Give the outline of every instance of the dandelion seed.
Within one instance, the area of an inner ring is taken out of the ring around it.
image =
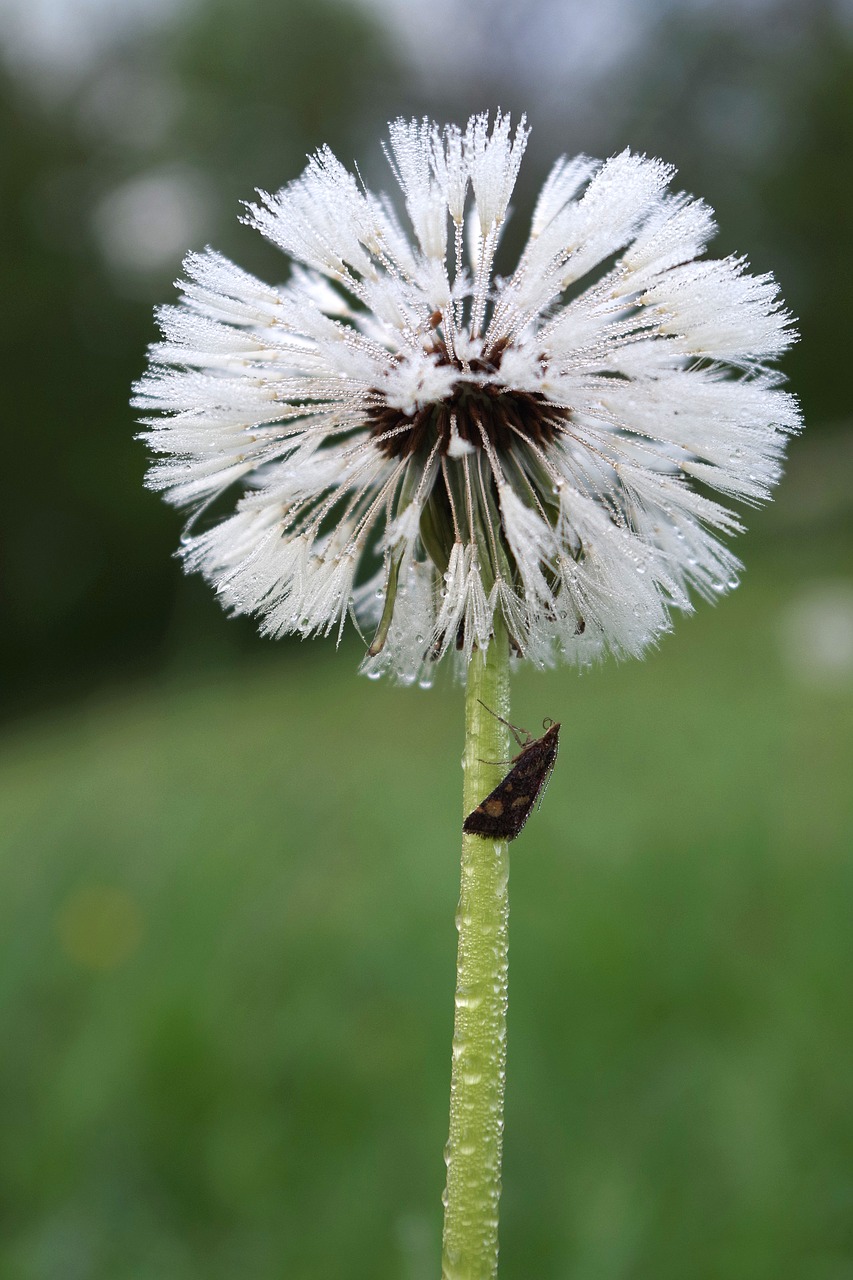
[[[151,349],[151,367],[135,389],[149,445],[158,456],[147,482],[174,503],[195,509],[181,552],[187,568],[205,574],[231,612],[257,615],[268,635],[340,633],[350,611],[371,639],[363,670],[429,683],[432,665],[449,651],[465,661],[490,642],[496,612],[501,613],[516,653],[543,665],[562,658],[583,665],[604,652],[638,655],[670,626],[670,611],[689,609],[691,591],[710,600],[736,584],[739,562],[719,538],[741,528],[737,517],[705,490],[754,503],[766,498],[778,477],[786,437],[801,425],[797,406],[771,365],[796,338],[772,277],[749,275],[743,258],[704,259],[715,221],[706,204],[669,190],[673,169],[627,151],[607,161],[559,159],[541,191],[526,244],[514,273],[499,280],[492,266],[529,132],[500,113],[472,117],[465,130],[424,121],[394,121],[387,153],[413,233],[408,236],[390,200],[370,194],[324,147],[298,180],[248,206],[245,219],[292,259],[290,279],[280,288],[265,284],[210,249],[186,258],[181,302],[159,311],[163,340]],[[232,489],[237,495],[232,513],[205,526],[207,508]]]

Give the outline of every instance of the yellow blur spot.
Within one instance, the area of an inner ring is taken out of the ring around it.
[[[62,948],[71,960],[85,969],[97,972],[109,971],[124,962],[137,948],[142,936],[142,920],[140,912],[133,898],[124,889],[107,886],[89,886],[76,891],[65,902],[58,913],[57,931]]]

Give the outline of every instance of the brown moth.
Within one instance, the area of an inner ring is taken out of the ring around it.
[[[501,782],[466,818],[463,824],[463,832],[487,838],[512,840],[518,836],[525,824],[537,799],[547,783],[556,761],[560,723],[547,720],[543,722],[544,734],[535,740],[527,730],[520,729],[497,716],[510,728],[522,750],[512,759],[512,767]]]

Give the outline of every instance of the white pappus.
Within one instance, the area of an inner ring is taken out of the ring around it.
[[[737,584],[738,561],[719,538],[740,528],[738,518],[707,491],[754,503],[765,498],[778,478],[786,437],[800,427],[799,408],[771,366],[796,337],[772,276],[751,276],[742,258],[704,259],[715,221],[705,203],[670,191],[671,167],[627,151],[602,163],[585,157],[557,160],[538,198],[527,243],[512,274],[497,277],[493,264],[529,132],[500,113],[472,117],[465,129],[400,119],[391,124],[388,156],[412,230],[407,233],[391,199],[370,193],[326,148],[316,153],[299,179],[248,206],[245,219],[292,259],[287,283],[269,286],[211,250],[187,256],[180,303],[159,310],[163,340],[152,347],[150,368],[134,389],[155,459],[147,483],[194,511],[181,551],[186,567],[204,573],[231,612],[255,614],[268,635],[340,632],[349,613],[367,633],[366,671],[428,682],[432,665],[450,649],[464,661],[489,642],[499,612],[515,653],[543,665],[558,659],[585,662],[606,651],[637,656],[669,626],[671,608],[690,609],[690,589],[709,599]],[[229,514],[219,515],[225,491],[237,493]]]

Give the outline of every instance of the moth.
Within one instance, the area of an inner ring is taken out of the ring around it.
[[[544,735],[534,739],[530,733],[496,717],[510,728],[521,748],[512,761],[512,767],[498,786],[464,819],[463,832],[487,838],[512,840],[517,837],[523,828],[554,767],[557,755],[560,723],[549,720],[543,722]]]

